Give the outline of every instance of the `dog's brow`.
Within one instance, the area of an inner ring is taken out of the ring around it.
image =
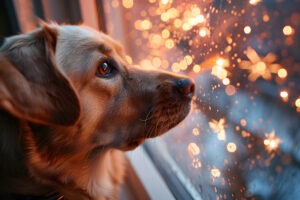
[[[98,47],[100,51],[104,53],[108,53],[112,52],[112,48],[104,44],[100,44]]]

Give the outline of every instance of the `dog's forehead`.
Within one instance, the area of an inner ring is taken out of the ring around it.
[[[96,45],[102,46],[103,50],[108,51],[114,50],[119,53],[124,51],[121,45],[116,41],[107,35],[103,33],[82,25],[80,26],[74,26],[70,25],[68,26],[60,26],[60,33],[63,38],[68,38],[72,41],[77,40],[82,40],[82,41],[86,40],[91,42],[95,42],[95,46]]]

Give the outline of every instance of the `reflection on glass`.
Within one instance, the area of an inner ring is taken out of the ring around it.
[[[110,4],[110,14],[114,13],[114,9],[122,10],[122,18],[126,30],[125,39],[132,60],[144,67],[155,67],[189,75],[196,80],[197,86],[192,113],[185,122],[165,135],[162,141],[167,153],[172,157],[193,186],[204,199],[241,199],[245,198],[266,199],[298,199],[300,195],[300,57],[300,0],[194,0],[190,1],[178,0],[153,0],[143,1],[125,0],[121,1],[113,0]],[[110,31],[114,32],[113,26]]]

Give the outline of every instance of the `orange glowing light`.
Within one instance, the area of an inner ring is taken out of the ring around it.
[[[289,25],[285,25],[287,26],[284,26],[283,30],[282,30],[284,35],[288,36],[293,34],[294,33],[294,29]]]
[[[193,60],[192,56],[188,55],[187,54],[184,58],[184,59],[188,65],[192,64]]]
[[[282,68],[278,70],[278,76],[281,78],[286,78],[288,74],[286,69]]]
[[[249,0],[249,3],[252,5],[256,5],[260,2],[262,1],[260,0]]]
[[[280,96],[283,98],[288,98],[288,92],[284,90],[280,92]]]
[[[228,71],[224,68],[229,66],[229,64],[228,60],[221,58],[220,58],[216,60],[216,65],[212,67],[212,70],[211,74],[217,77],[222,80],[226,78],[228,74]]]
[[[165,43],[166,48],[171,49],[175,46],[174,41],[171,39],[167,39]]]
[[[166,29],[164,29],[161,34],[163,36],[161,37],[165,39],[170,37],[170,31]]]
[[[275,137],[275,133],[273,130],[270,134],[266,134],[266,138],[263,143],[264,143],[264,144],[266,147],[268,151],[272,151],[277,149],[278,148],[281,141],[279,138]]]
[[[193,156],[192,157],[200,154],[200,149],[196,143],[191,143],[188,145],[188,149],[189,155]]]
[[[227,87],[226,85],[225,91],[228,96],[231,96],[235,94],[236,92],[236,88],[232,85],[228,85]]]
[[[245,26],[244,29],[245,34],[250,34],[251,32],[251,27],[249,26]]]
[[[231,153],[232,153],[236,152],[237,148],[236,144],[232,142],[231,142],[227,144],[227,151]]]
[[[174,22],[174,27],[176,28],[180,28],[182,25],[182,21],[179,19],[175,19]]]
[[[300,97],[296,99],[295,103],[296,107],[300,108]]]
[[[134,4],[133,0],[122,0],[122,5],[126,8],[132,8]]]
[[[264,78],[265,80],[269,80],[273,77],[272,76],[273,73],[277,73],[281,66],[275,62],[277,58],[275,54],[271,53],[269,53],[264,57],[260,57],[255,50],[250,47],[248,47],[245,53],[249,60],[250,61],[242,60],[239,64],[241,69],[244,69],[249,70],[250,74],[249,73],[248,79],[251,81],[255,81],[260,77]]]
[[[265,14],[264,14],[262,19],[263,19],[264,22],[268,22],[270,19],[269,15]]]
[[[215,168],[211,170],[211,175],[215,178],[217,178],[221,176],[221,173],[219,169]]]
[[[218,121],[217,121],[213,119],[212,120],[209,124],[210,128],[216,133],[217,133],[217,136],[219,140],[224,140],[226,139],[225,126],[225,118],[222,118]]]

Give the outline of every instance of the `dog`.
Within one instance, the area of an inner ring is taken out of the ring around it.
[[[10,37],[6,39],[0,50],[0,184],[0,198],[11,199],[27,196],[36,197],[48,197],[55,194],[61,194],[63,199],[75,200],[90,199],[97,200],[118,198],[118,187],[123,181],[126,166],[124,151],[132,150],[143,143],[145,139],[161,135],[181,122],[189,113],[195,88],[194,82],[187,77],[160,70],[146,70],[128,63],[121,45],[106,34],[91,29],[82,25],[65,25],[45,24],[30,33]]]

